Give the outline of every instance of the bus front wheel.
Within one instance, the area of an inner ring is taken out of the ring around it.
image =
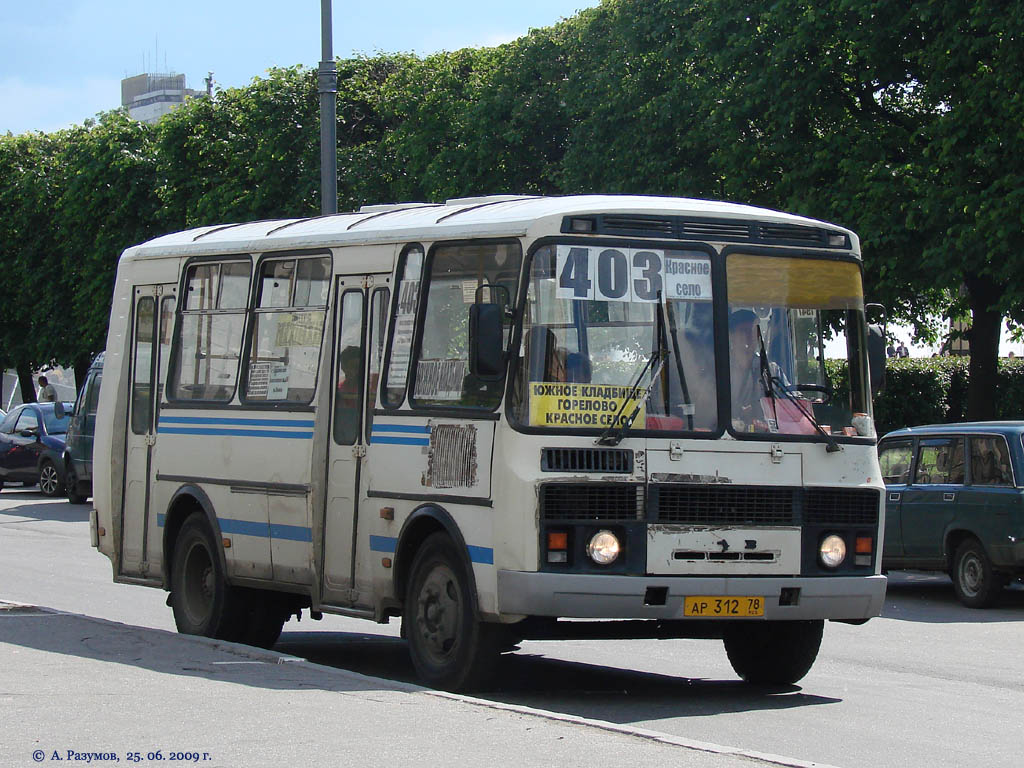
[[[774,621],[754,623],[736,623],[727,628],[724,637],[724,644],[730,663],[738,675],[748,683],[766,685],[791,685],[805,676],[813,664],[818,653],[823,633],[823,620],[811,621]]]
[[[192,514],[184,523],[178,535],[174,551],[171,580],[171,604],[177,629],[180,633],[198,635],[225,640],[240,640],[238,633],[243,624],[242,599],[227,582],[208,523],[199,512]]]
[[[406,590],[403,611],[403,630],[408,642],[412,661],[419,677],[428,685],[452,691],[464,691],[478,688],[486,683],[498,658],[497,627],[478,620],[474,608],[475,596],[472,592],[464,563],[456,546],[448,536],[437,532],[426,539],[414,558]]]

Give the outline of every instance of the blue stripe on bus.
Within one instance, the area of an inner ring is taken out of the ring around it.
[[[312,530],[307,527],[240,520],[218,517],[218,522],[222,533],[251,536],[261,538],[270,538],[278,540],[287,540],[303,542],[312,542]],[[166,514],[157,514],[157,527],[164,527],[166,522]]]
[[[471,562],[483,564],[493,565],[494,560],[493,558],[494,552],[493,548],[482,547],[473,545],[467,545],[469,555]]]
[[[159,426],[156,433],[161,434],[198,435],[261,437],[313,440],[313,432],[297,431],[265,430],[230,429],[224,428],[180,428]]]
[[[397,546],[397,539],[392,537],[369,535],[369,545],[371,551],[386,553],[395,553]],[[494,560],[493,558],[494,552],[493,548],[484,547],[472,545],[468,545],[467,548],[471,562],[490,565],[493,565]]]
[[[372,427],[372,433],[383,432],[392,432],[409,433],[430,434],[430,427],[425,425],[411,425],[385,424],[375,423]]]
[[[314,420],[294,420],[278,419],[244,418],[198,417],[182,417],[161,415],[160,423],[177,424],[242,426],[285,427],[302,427],[313,428]]]
[[[371,551],[389,553],[395,553],[397,545],[397,538],[371,535],[369,537],[369,545]]]
[[[410,438],[383,436],[372,434],[370,444],[391,444],[417,446],[429,446],[430,443],[429,438]]]

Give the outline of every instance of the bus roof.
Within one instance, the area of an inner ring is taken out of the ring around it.
[[[365,206],[360,211],[299,219],[287,219],[209,226],[165,235],[125,250],[124,258],[142,259],[193,254],[219,254],[319,248],[349,244],[403,242],[413,239],[432,240],[474,237],[511,237],[527,235],[531,226],[540,220],[570,216],[606,216],[625,217],[617,234],[636,237],[638,224],[650,229],[650,237],[670,238],[672,220],[690,220],[699,228],[701,223],[743,220],[775,225],[799,239],[811,230],[849,236],[847,247],[859,255],[859,240],[850,230],[808,218],[762,208],[731,203],[671,197],[610,195],[547,197],[499,195],[489,197],[452,199],[444,203],[407,203]],[[719,240],[723,224],[686,239]]]

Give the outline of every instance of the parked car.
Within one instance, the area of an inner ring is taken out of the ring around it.
[[[11,410],[0,423],[0,486],[18,482],[29,485],[38,483],[42,494],[52,497],[61,495],[64,489],[62,457],[65,445],[65,437],[73,403],[32,403],[19,405]]]
[[[882,569],[917,569],[949,572],[958,598],[966,606],[979,608],[991,605],[1007,583],[1024,572],[1024,421],[947,424],[900,429],[885,435],[878,445],[879,459],[886,488],[886,513]]]
[[[85,381],[78,394],[67,431],[66,444],[63,456],[63,464],[65,468],[65,487],[69,502],[75,504],[84,503],[92,494],[93,443],[99,394],[102,377],[104,353],[100,352],[90,366]]]

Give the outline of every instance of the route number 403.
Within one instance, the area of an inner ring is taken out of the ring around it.
[[[710,259],[702,255],[686,253],[668,254],[664,250],[579,246],[558,246],[556,253],[556,297],[560,299],[650,303],[657,302],[660,293],[665,299],[678,299],[694,301],[709,301],[712,297],[712,289]]]

